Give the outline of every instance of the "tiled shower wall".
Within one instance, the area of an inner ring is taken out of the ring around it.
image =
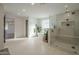
[[[70,26],[62,25],[62,23],[66,24],[67,23],[65,19],[64,18],[64,13],[56,15],[54,19],[54,17],[50,18],[53,19],[49,21],[52,22],[55,20],[57,21],[55,21],[56,23],[55,24],[55,28],[52,28],[51,29],[49,32],[50,32],[50,44],[54,47],[56,47],[64,50],[65,51],[70,52],[68,53],[75,54],[73,53],[78,54],[79,54],[79,11],[77,10],[73,12],[76,12],[73,14],[71,13],[69,18],[70,22],[69,21]],[[52,23],[50,23],[50,26],[52,27]],[[52,32],[52,30],[53,30],[53,31]]]

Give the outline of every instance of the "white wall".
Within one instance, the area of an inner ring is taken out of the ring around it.
[[[3,49],[4,45],[4,13],[2,5],[0,3],[0,50]]]
[[[56,26],[56,15],[52,15],[54,16],[49,16],[49,27],[53,29],[54,27],[55,24]]]
[[[16,19],[15,17],[15,38],[21,38],[26,37],[26,18],[17,17]]]

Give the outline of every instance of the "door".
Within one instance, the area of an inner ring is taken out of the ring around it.
[[[6,39],[13,39],[14,37],[14,29],[15,31],[14,19],[13,18],[9,18],[5,16],[4,19],[4,41],[5,43]]]
[[[28,37],[28,20],[26,20],[26,37]]]

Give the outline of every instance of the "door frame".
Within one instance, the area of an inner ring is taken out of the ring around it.
[[[4,44],[6,42],[5,37],[5,21],[6,15],[4,15]]]

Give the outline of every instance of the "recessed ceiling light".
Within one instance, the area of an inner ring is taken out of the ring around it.
[[[32,5],[35,5],[35,3],[32,3]]]
[[[66,8],[68,8],[68,5],[63,6]]]

